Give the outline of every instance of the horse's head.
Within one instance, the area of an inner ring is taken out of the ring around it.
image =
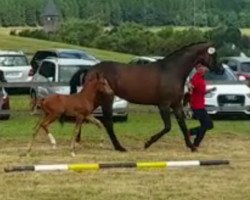
[[[217,54],[216,49],[214,45],[210,43],[205,43],[198,52],[198,57],[195,64],[199,64],[199,63],[205,66],[211,70],[218,74],[222,74],[224,70],[223,69],[222,65],[218,65],[217,62]]]
[[[104,94],[113,95],[114,93],[110,86],[108,82],[104,77],[103,74],[97,73],[96,74],[96,85],[97,91]]]

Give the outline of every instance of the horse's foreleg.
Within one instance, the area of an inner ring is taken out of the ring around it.
[[[103,126],[101,122],[99,122],[101,121],[97,119],[92,115],[90,115],[85,118],[90,122],[94,124],[99,128],[102,128]]]
[[[116,136],[114,132],[113,126],[112,111],[112,105],[113,99],[109,99],[102,104],[103,116],[103,121],[102,121],[105,128],[110,138],[115,149],[116,150],[125,152],[127,150],[123,147],[121,145]]]
[[[75,154],[75,148],[76,138],[81,130],[82,122],[83,122],[83,118],[81,117],[77,117],[76,120],[75,128],[74,128],[72,136],[71,145],[71,154],[74,158]]]
[[[192,150],[190,151],[195,151],[197,150],[191,142],[189,137],[188,135],[188,131],[185,121],[185,117],[184,112],[182,106],[178,106],[180,107],[175,107],[173,110],[178,123],[181,129],[184,136],[185,142],[187,147],[188,147]]]
[[[81,139],[81,129],[82,125],[79,129],[79,130],[75,139],[76,143],[80,143]]]
[[[171,128],[170,109],[169,106],[159,106],[160,114],[162,119],[164,123],[164,129],[158,133],[154,135],[146,142],[144,147],[147,148],[149,147],[155,142],[159,139],[165,134],[169,132]]]

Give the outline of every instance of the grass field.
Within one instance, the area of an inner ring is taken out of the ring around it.
[[[52,131],[58,140],[58,149],[52,150],[46,137],[41,133],[37,139],[31,154],[27,157],[19,157],[20,153],[24,152],[32,133],[32,128],[38,119],[38,116],[31,116],[27,113],[13,113],[10,121],[1,121],[0,142],[0,199],[9,200],[46,200],[77,200],[82,199],[120,200],[149,199],[164,200],[168,199],[183,200],[197,200],[201,199],[208,200],[233,200],[237,199],[246,200],[250,199],[250,189],[249,185],[250,179],[250,161],[249,157],[250,137],[249,133],[250,125],[248,120],[224,120],[214,121],[216,127],[208,133],[198,153],[191,153],[185,146],[175,119],[173,118],[173,127],[170,133],[147,150],[143,149],[144,142],[154,133],[161,129],[162,125],[158,113],[146,112],[153,107],[131,105],[130,107],[139,109],[143,112],[131,112],[127,123],[115,123],[115,129],[122,144],[128,149],[128,153],[120,153],[114,151],[104,130],[100,130],[92,125],[85,125],[81,146],[77,147],[77,157],[71,158],[69,151],[70,137],[73,125],[66,123],[63,128],[57,123],[52,126]],[[80,173],[73,172],[37,173],[13,173],[7,174],[3,172],[3,168],[8,165],[25,164],[75,163],[83,162],[87,163],[96,162],[141,161],[186,160],[191,159],[229,159],[231,162],[230,166],[182,169],[176,170],[172,169],[138,170],[133,169],[127,170],[123,169],[96,171],[88,171]],[[11,102],[13,110],[28,110],[28,96],[14,96]],[[189,127],[197,125],[197,121],[189,120],[187,122]]]
[[[10,36],[8,32],[12,29],[10,28],[0,28],[0,49],[19,50],[21,50],[25,52],[25,53],[32,54],[38,50],[38,49],[57,48],[70,48],[81,49],[86,51],[92,54],[98,58],[104,60],[111,60],[123,62],[127,62],[134,56],[132,55],[126,54],[108,51],[91,48],[81,47],[73,45],[70,45],[62,43],[34,39],[15,36]]]
[[[162,123],[158,114],[154,112],[148,112],[148,110],[155,110],[154,107],[130,105],[131,110],[138,109],[142,112],[130,112],[128,121],[123,123],[119,122],[115,123],[115,130],[122,144],[129,150],[125,153],[115,152],[104,130],[100,130],[89,124],[84,127],[83,139],[81,145],[77,149],[77,157],[71,158],[69,151],[69,146],[73,124],[66,123],[62,128],[57,122],[50,128],[58,141],[58,149],[54,150],[51,149],[47,138],[42,132],[36,140],[30,156],[26,157],[18,156],[24,152],[33,132],[33,128],[40,116],[29,116],[29,97],[24,96],[11,96],[11,107],[13,112],[9,121],[0,121],[0,199],[7,200],[96,200],[135,200],[139,199],[150,200],[164,200],[168,199],[181,200],[233,200],[237,199],[244,200],[250,200],[250,159],[249,155],[250,149],[250,125],[249,120],[214,120],[215,128],[208,133],[198,153],[192,153],[185,147],[182,136],[174,118],[172,119],[173,125],[171,132],[147,150],[143,149],[144,142],[151,136],[162,128]],[[129,161],[153,161],[176,160],[190,160],[192,159],[229,159],[231,162],[230,166],[216,167],[207,167],[173,170],[174,169],[137,170],[133,169],[127,170],[122,169],[116,170],[88,171],[81,173],[72,172],[58,173],[13,173],[7,174],[3,172],[3,168],[8,165],[33,164],[78,163]],[[78,47],[57,43],[11,36],[7,35],[8,29],[0,29],[0,45],[2,49],[22,49],[28,52],[33,52],[37,49],[56,47],[65,48]],[[87,48],[83,48],[98,57],[104,59],[110,59],[126,62],[133,56]],[[187,120],[188,127],[196,126],[197,122],[193,120]],[[17,110],[26,112],[14,112]]]

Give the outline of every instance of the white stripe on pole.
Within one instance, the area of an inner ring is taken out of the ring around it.
[[[35,166],[35,171],[67,171],[68,169],[68,165],[66,164],[59,164],[57,165],[35,165],[34,168]]]
[[[200,161],[169,161],[168,163],[167,161],[167,166],[170,167],[183,167],[196,166],[200,166]]]

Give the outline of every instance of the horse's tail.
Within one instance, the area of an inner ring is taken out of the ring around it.
[[[89,70],[87,69],[81,69],[77,71],[72,77],[69,83],[70,85],[70,94],[78,93],[77,92],[77,86],[80,86],[84,84],[85,80],[85,78]]]

